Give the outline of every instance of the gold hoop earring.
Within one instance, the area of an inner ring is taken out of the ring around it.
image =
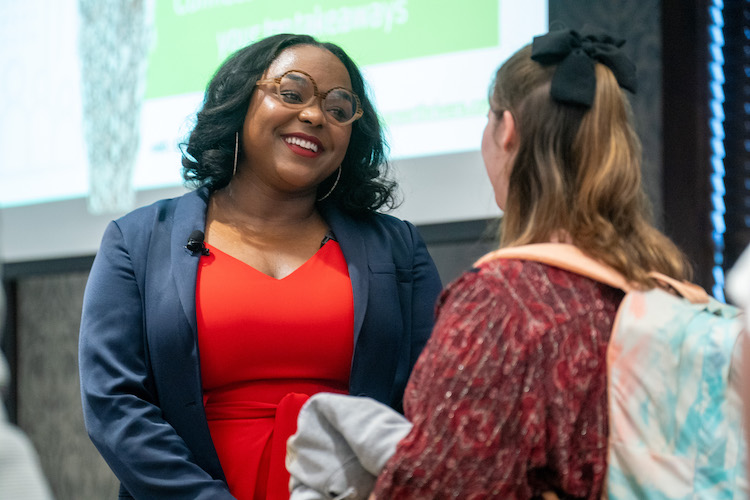
[[[235,137],[236,138],[235,145],[234,155],[233,172],[233,176],[237,175],[236,174],[237,167],[238,153],[238,132],[236,132]]]
[[[337,171],[337,176],[335,182],[326,194],[320,198],[317,199],[317,201],[322,201],[324,200],[332,194],[338,183],[341,175],[341,167],[340,165]]]

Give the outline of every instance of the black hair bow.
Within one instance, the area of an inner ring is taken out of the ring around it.
[[[557,64],[551,85],[551,95],[558,102],[581,105],[589,107],[593,104],[596,85],[595,62],[599,62],[607,66],[613,73],[621,87],[635,93],[636,89],[636,67],[621,50],[625,40],[615,38],[601,31],[585,27],[581,32],[573,30],[552,31],[544,35],[535,37],[533,41],[531,59],[545,65]]]

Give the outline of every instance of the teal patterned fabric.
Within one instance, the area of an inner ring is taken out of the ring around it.
[[[741,330],[739,310],[710,298],[706,304],[693,304],[659,289],[643,292],[630,292],[621,305],[608,350],[610,423],[610,444],[607,488],[609,499],[748,499],[746,469],[746,446],[742,424],[742,403],[739,392],[739,361],[737,345]]]

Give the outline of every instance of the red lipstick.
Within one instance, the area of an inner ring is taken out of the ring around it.
[[[282,138],[287,146],[296,154],[304,157],[313,158],[319,156],[324,150],[322,144],[318,138],[301,133],[283,134]]]

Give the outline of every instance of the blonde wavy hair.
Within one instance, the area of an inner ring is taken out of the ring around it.
[[[557,103],[550,97],[550,87],[555,66],[544,66],[530,59],[531,45],[516,52],[497,72],[490,96],[490,108],[499,115],[507,109],[514,117],[519,146],[511,167],[507,200],[500,230],[500,247],[552,241],[562,234],[584,252],[618,270],[630,281],[650,287],[656,286],[647,272],[658,271],[678,279],[689,279],[691,272],[687,259],[674,243],[652,225],[648,202],[641,185],[641,143],[631,123],[632,112],[628,101],[611,71],[604,65],[596,63],[596,94],[591,108]]]

